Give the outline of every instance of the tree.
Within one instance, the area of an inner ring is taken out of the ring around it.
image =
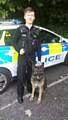
[[[43,24],[49,22],[50,20],[50,22],[54,21],[52,22],[56,21],[55,22],[58,20],[60,22],[67,21],[68,23],[68,14],[67,9],[68,11],[68,5],[67,7],[68,0],[0,0],[0,18],[6,19],[7,18],[17,18],[15,17],[20,18],[24,17],[23,16],[23,12],[24,8],[28,6],[32,6],[36,11],[37,15],[37,21],[40,21],[40,23],[38,22],[39,24]],[[41,20],[39,19],[42,18]]]

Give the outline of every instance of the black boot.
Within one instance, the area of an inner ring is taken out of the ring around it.
[[[23,102],[23,98],[19,97],[17,97],[18,103],[22,104]]]

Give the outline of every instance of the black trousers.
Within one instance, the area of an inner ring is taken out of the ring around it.
[[[32,91],[31,78],[32,70],[32,66],[30,57],[26,55],[19,55],[18,59],[18,63],[17,76],[18,77],[17,80],[17,93],[18,97],[21,97],[22,98],[24,94],[24,88],[26,84],[27,90],[30,94]]]

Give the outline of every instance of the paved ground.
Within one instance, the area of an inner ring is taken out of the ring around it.
[[[0,120],[68,120],[68,66],[65,66],[61,64],[59,65],[48,68],[45,70],[47,81],[47,86],[46,95],[43,100],[41,104],[39,105],[37,105],[36,100],[36,98],[33,102],[29,102],[29,96],[26,91],[25,89],[24,99],[24,102],[21,106],[18,102],[17,104],[16,95],[16,83],[12,83],[8,90],[4,93],[5,94],[0,95]]]

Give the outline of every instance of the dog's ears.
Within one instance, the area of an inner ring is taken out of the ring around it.
[[[41,70],[44,70],[44,64],[43,62],[41,66],[39,66],[43,69]]]
[[[34,70],[35,66],[34,62],[32,62],[32,70]]]
[[[44,67],[44,63],[42,63],[39,67],[45,68]]]
[[[34,61],[32,59],[31,62],[32,66],[34,63]]]
[[[42,67],[44,68],[44,63],[42,63]]]

